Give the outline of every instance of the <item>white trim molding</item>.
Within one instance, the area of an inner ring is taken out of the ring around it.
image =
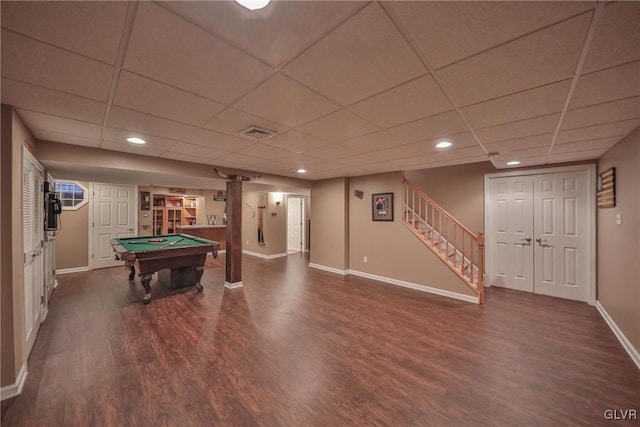
[[[478,297],[445,290],[405,281],[376,275],[355,270],[348,270],[348,274],[379,281],[416,290],[446,297],[476,304],[479,304]]]
[[[342,275],[344,276],[348,274],[348,270],[342,270],[332,267],[322,265],[313,263],[309,263],[308,266],[311,268],[313,268],[337,274]]]
[[[257,257],[264,259],[272,259],[276,258],[285,257],[289,255],[287,253],[283,253],[268,255],[250,251],[246,250],[243,250],[242,253],[245,254],[252,256]]]
[[[232,289],[236,289],[244,286],[242,281],[230,283],[230,282],[225,281],[224,286],[225,288]]]
[[[617,338],[623,347],[627,352],[635,364],[640,370],[640,353],[627,338],[614,321],[599,301],[596,301],[595,305],[598,310],[605,321],[614,333]]]
[[[4,401],[4,400],[15,397],[21,394],[26,381],[27,373],[27,362],[25,361],[20,370],[14,384],[5,386],[0,389],[0,400]]]
[[[71,273],[87,271],[91,270],[88,266],[84,266],[82,267],[77,267],[62,269],[56,270],[56,275],[66,274]],[[58,284],[56,279],[56,281],[56,288]]]

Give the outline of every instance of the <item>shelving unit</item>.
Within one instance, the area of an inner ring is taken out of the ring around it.
[[[192,197],[183,197],[155,195],[153,199],[153,229],[154,235],[169,234],[177,233],[176,228],[183,225],[191,225],[195,223],[196,215],[196,199]]]

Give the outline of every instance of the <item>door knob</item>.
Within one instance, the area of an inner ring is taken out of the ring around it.
[[[543,239],[539,237],[540,238],[536,238],[536,242],[540,243],[540,244],[544,242],[545,243],[548,241],[545,239]]]
[[[521,241],[527,241],[525,242],[530,243],[532,239],[533,238],[528,237],[526,238],[522,238]]]

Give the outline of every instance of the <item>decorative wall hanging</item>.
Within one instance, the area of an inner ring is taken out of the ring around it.
[[[598,175],[597,180],[597,206],[600,208],[616,207],[615,192],[615,168],[611,167]]]
[[[372,194],[372,217],[373,221],[393,221],[393,193],[380,193],[376,194]]]

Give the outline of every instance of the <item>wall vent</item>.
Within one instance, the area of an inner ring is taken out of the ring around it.
[[[276,132],[255,126],[252,126],[248,128],[239,132],[242,135],[251,139],[256,140],[262,140],[267,139],[277,134]]]

